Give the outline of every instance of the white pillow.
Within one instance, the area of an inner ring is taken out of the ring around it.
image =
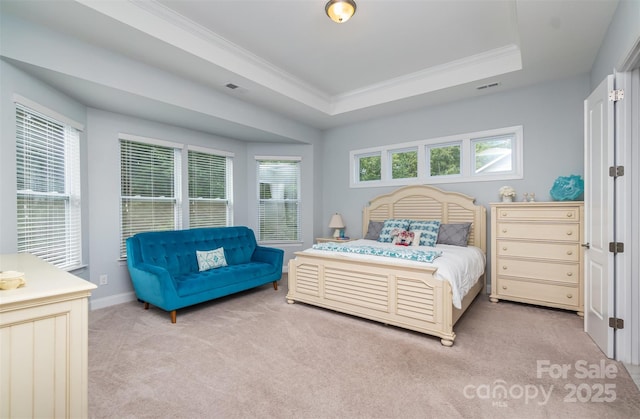
[[[208,251],[196,251],[199,271],[204,271],[225,266],[227,266],[223,247]]]

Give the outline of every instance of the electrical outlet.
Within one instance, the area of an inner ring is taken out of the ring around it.
[[[100,274],[99,281],[99,285],[107,285],[108,283],[108,276],[105,274],[101,275]]]

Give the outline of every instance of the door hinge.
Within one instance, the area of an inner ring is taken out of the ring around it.
[[[618,90],[613,90],[609,92],[609,101],[617,102],[618,101],[623,99],[624,97],[624,90],[622,89],[616,89]]]
[[[609,320],[609,327],[610,327],[616,330],[619,330],[624,328],[624,320],[620,318],[612,317],[610,317]]]
[[[619,177],[624,176],[624,166],[613,166],[609,167],[609,176],[612,177],[616,178]]]
[[[615,254],[624,252],[624,243],[620,242],[610,242],[609,245],[609,250],[610,252]]]

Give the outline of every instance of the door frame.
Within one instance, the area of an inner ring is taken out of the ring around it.
[[[623,89],[625,93],[624,99],[616,103],[615,122],[616,164],[624,166],[625,174],[617,179],[616,212],[616,240],[625,243],[624,252],[617,255],[614,260],[617,277],[615,294],[616,304],[616,316],[625,320],[624,328],[616,331],[615,335],[616,360],[635,365],[640,365],[640,260],[636,257],[640,250],[640,168],[640,106],[640,39],[619,67],[621,71],[615,73],[616,89]]]

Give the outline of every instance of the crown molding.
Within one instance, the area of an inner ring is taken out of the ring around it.
[[[327,115],[332,116],[357,110],[495,76],[522,69],[522,61],[519,46],[510,45],[367,86],[363,88],[332,96],[249,51],[242,48],[203,26],[185,17],[155,0],[129,0],[116,2],[95,0],[76,0],[77,2],[118,21],[236,75],[241,78]]]
[[[224,69],[252,82],[302,103],[324,113],[328,113],[331,99],[329,95],[262,58],[238,46],[201,25],[183,16],[155,0],[129,0],[116,2],[95,0],[75,0],[79,3],[120,22],[193,55],[216,66]]]
[[[432,67],[339,95],[334,97],[332,105],[332,115],[334,115],[388,102],[456,86],[522,69],[522,61],[520,48],[513,44]]]

